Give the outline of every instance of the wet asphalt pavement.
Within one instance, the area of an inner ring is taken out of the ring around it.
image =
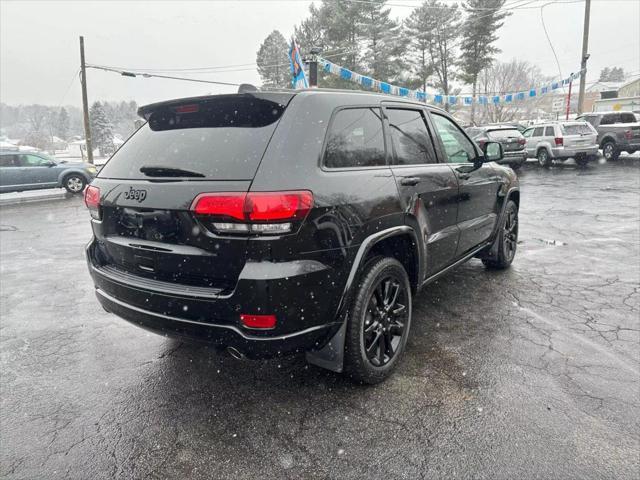
[[[561,167],[546,171],[528,164],[521,174],[522,201],[519,250],[513,267],[505,272],[487,272],[478,260],[471,261],[425,289],[416,299],[414,321],[407,353],[393,378],[375,387],[356,386],[340,376],[306,365],[302,357],[259,362],[238,361],[201,346],[188,345],[150,334],[104,312],[95,299],[82,248],[90,236],[89,217],[80,199],[4,207],[0,211],[0,342],[0,477],[14,479],[185,478],[323,478],[624,479],[639,478],[640,458],[640,157],[585,168]]]

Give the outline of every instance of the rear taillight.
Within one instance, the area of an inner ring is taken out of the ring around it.
[[[555,145],[558,146],[563,146],[563,137],[555,137]]]
[[[89,211],[92,218],[99,220],[100,218],[100,190],[97,186],[89,185],[85,190],[84,198],[85,204]]]
[[[271,329],[275,328],[276,324],[276,319],[275,315],[261,315],[245,314],[241,314],[240,317],[241,322],[244,327],[254,329]]]
[[[629,140],[633,138],[633,132],[631,130],[627,130],[624,132],[625,138]]]
[[[226,233],[282,234],[293,231],[295,223],[303,220],[313,205],[313,194],[309,191],[287,191],[283,192],[257,192],[243,193],[239,192],[221,193],[207,193],[201,194],[193,201],[192,210],[198,216],[206,216],[208,221],[217,232]]]
[[[527,144],[526,143],[526,142],[525,138],[522,138],[518,139],[518,144],[523,145]]]

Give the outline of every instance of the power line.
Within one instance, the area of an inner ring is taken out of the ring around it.
[[[155,74],[147,73],[135,73],[123,70],[100,66],[87,64],[86,67],[110,72],[118,73],[123,76],[130,77],[135,77],[139,75],[145,78],[159,78],[177,80],[188,81],[200,83],[204,83],[221,85],[230,86],[240,86],[240,84],[227,82],[223,82],[210,80],[196,79],[184,77],[179,77]]]

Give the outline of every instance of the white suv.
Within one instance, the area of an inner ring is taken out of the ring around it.
[[[533,126],[523,132],[526,142],[525,146],[528,158],[537,158],[540,165],[546,167],[551,166],[554,160],[565,160],[573,158],[579,166],[585,166],[588,162],[598,157],[597,132],[589,123],[582,121],[564,121],[562,122],[551,122]]]

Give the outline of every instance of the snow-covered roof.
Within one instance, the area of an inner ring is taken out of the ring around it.
[[[626,83],[624,82],[615,82],[605,81],[601,82],[596,82],[587,88],[586,90],[591,92],[614,91],[616,91]]]

